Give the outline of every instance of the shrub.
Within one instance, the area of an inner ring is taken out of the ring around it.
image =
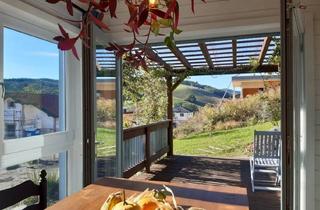
[[[214,106],[207,105],[199,109],[191,119],[181,124],[175,129],[174,134],[177,138],[183,137],[192,133],[197,133],[207,131],[222,130],[245,126],[254,125],[260,122],[272,121],[274,125],[278,125],[281,117],[280,94],[280,89],[271,89],[266,92],[246,97],[245,99],[230,100]]]
[[[115,121],[116,119],[116,102],[113,98],[113,100],[110,99],[108,100],[101,98],[100,97],[97,101],[97,121],[101,123],[108,121]]]
[[[227,130],[240,127],[243,125],[241,122],[232,120],[233,121],[222,122],[218,122],[215,126],[215,130]]]

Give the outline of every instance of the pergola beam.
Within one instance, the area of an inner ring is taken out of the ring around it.
[[[183,76],[183,77],[178,78],[174,83],[171,88],[172,92],[173,91],[187,78],[187,76]]]
[[[204,42],[200,42],[202,43],[199,43],[199,46],[207,63],[209,67],[209,68],[213,69],[214,68],[214,64],[213,63],[207,47],[205,43]]]
[[[186,68],[187,70],[191,70],[193,69],[191,64],[189,62],[185,57],[181,51],[174,45],[170,45],[172,46],[168,46],[168,47],[171,51],[177,58]]]
[[[237,41],[238,40],[234,39],[232,41],[232,51],[233,63],[233,67],[237,67]]]
[[[272,37],[270,36],[266,37],[265,37],[263,42],[261,50],[259,55],[258,62],[261,66],[262,65],[264,60],[269,47],[272,39]]]
[[[254,73],[271,73],[278,72],[278,65],[264,65],[260,66],[257,70],[254,70],[252,66],[248,65],[246,66],[237,67],[235,68],[231,66],[229,67],[215,67],[214,69],[202,68],[197,68],[190,72],[188,76],[211,75],[220,75],[235,74]],[[175,69],[174,74],[178,75],[186,71],[184,70],[180,71]]]
[[[145,49],[145,52],[154,59],[151,59],[156,62],[160,65],[164,67],[164,69],[166,69],[168,71],[173,71],[172,67],[161,58],[158,54],[153,51],[154,50],[150,48],[146,48],[148,49]]]

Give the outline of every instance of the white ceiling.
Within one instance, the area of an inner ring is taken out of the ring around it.
[[[207,3],[202,3],[202,1],[198,0],[195,6],[195,14],[191,13],[191,0],[180,0],[180,28],[184,32],[175,38],[179,40],[184,40],[209,38],[240,35],[255,34],[280,31],[280,0],[275,0],[207,0]],[[112,30],[101,35],[106,42],[113,41],[124,43],[129,43],[132,39],[131,35],[123,30],[124,24],[128,19],[128,13],[123,1],[120,1],[118,6],[117,19],[106,18],[105,21],[110,27]],[[152,37],[150,42],[161,42],[165,38],[161,37]]]
[[[191,0],[180,0],[180,28],[184,32],[175,38],[181,40],[199,39],[239,35],[255,34],[259,33],[276,32],[280,31],[280,0],[207,0],[207,4],[199,0],[196,3],[195,7],[196,15],[191,12]],[[115,41],[119,43],[129,43],[132,39],[131,35],[123,30],[124,24],[128,19],[128,12],[123,0],[119,0],[117,12],[118,19],[105,18],[105,22],[110,26],[111,31],[101,33],[98,35],[100,43],[107,43],[111,41]],[[65,18],[70,18],[66,10],[64,3],[54,4],[49,4],[43,0],[21,0],[27,3],[47,12],[53,15]],[[163,41],[163,36],[156,37],[152,36],[151,42],[159,42]],[[81,12],[75,10],[75,17],[71,17],[78,20],[81,16]],[[79,6],[85,9],[85,5],[73,0]]]
[[[74,16],[72,17],[69,15],[66,9],[65,3],[61,2],[60,2],[56,4],[50,4],[44,0],[20,0],[23,2],[39,9],[53,16],[66,19],[79,20],[80,20],[81,16],[82,16],[81,12],[76,9],[74,9]]]

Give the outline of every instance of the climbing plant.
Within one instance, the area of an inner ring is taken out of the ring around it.
[[[175,45],[174,36],[182,32],[179,28],[180,11],[179,6],[179,0],[123,0],[128,9],[129,17],[124,26],[124,30],[132,35],[132,42],[126,45],[121,45],[113,42],[108,45],[107,50],[114,51],[117,57],[123,57],[131,65],[135,67],[147,67],[146,60],[155,60],[154,56],[147,50],[149,39],[151,35],[160,36],[165,36],[164,41],[168,46]],[[79,34],[72,38],[59,23],[60,35],[54,38],[58,43],[58,49],[65,51],[70,50],[73,52],[74,56],[78,58],[78,55],[75,46],[76,41],[80,39],[86,44],[89,39],[86,29],[89,24],[93,23],[103,30],[108,31],[110,30],[108,23],[105,22],[105,17],[117,18],[117,12],[118,0],[47,0],[47,2],[54,4],[64,1],[68,12],[73,17],[75,3],[82,3],[87,8],[84,12],[81,20],[77,21],[81,27]],[[195,11],[195,0],[191,0],[191,9],[194,14]],[[163,34],[161,30],[164,28],[170,29],[168,33]],[[206,2],[205,0],[201,0],[199,1]],[[139,44],[139,48],[135,47]]]

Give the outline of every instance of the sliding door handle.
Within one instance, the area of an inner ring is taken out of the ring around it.
[[[1,98],[4,99],[5,93],[5,87],[4,82],[0,82],[0,86],[2,87],[0,87],[2,91],[1,92]]]

